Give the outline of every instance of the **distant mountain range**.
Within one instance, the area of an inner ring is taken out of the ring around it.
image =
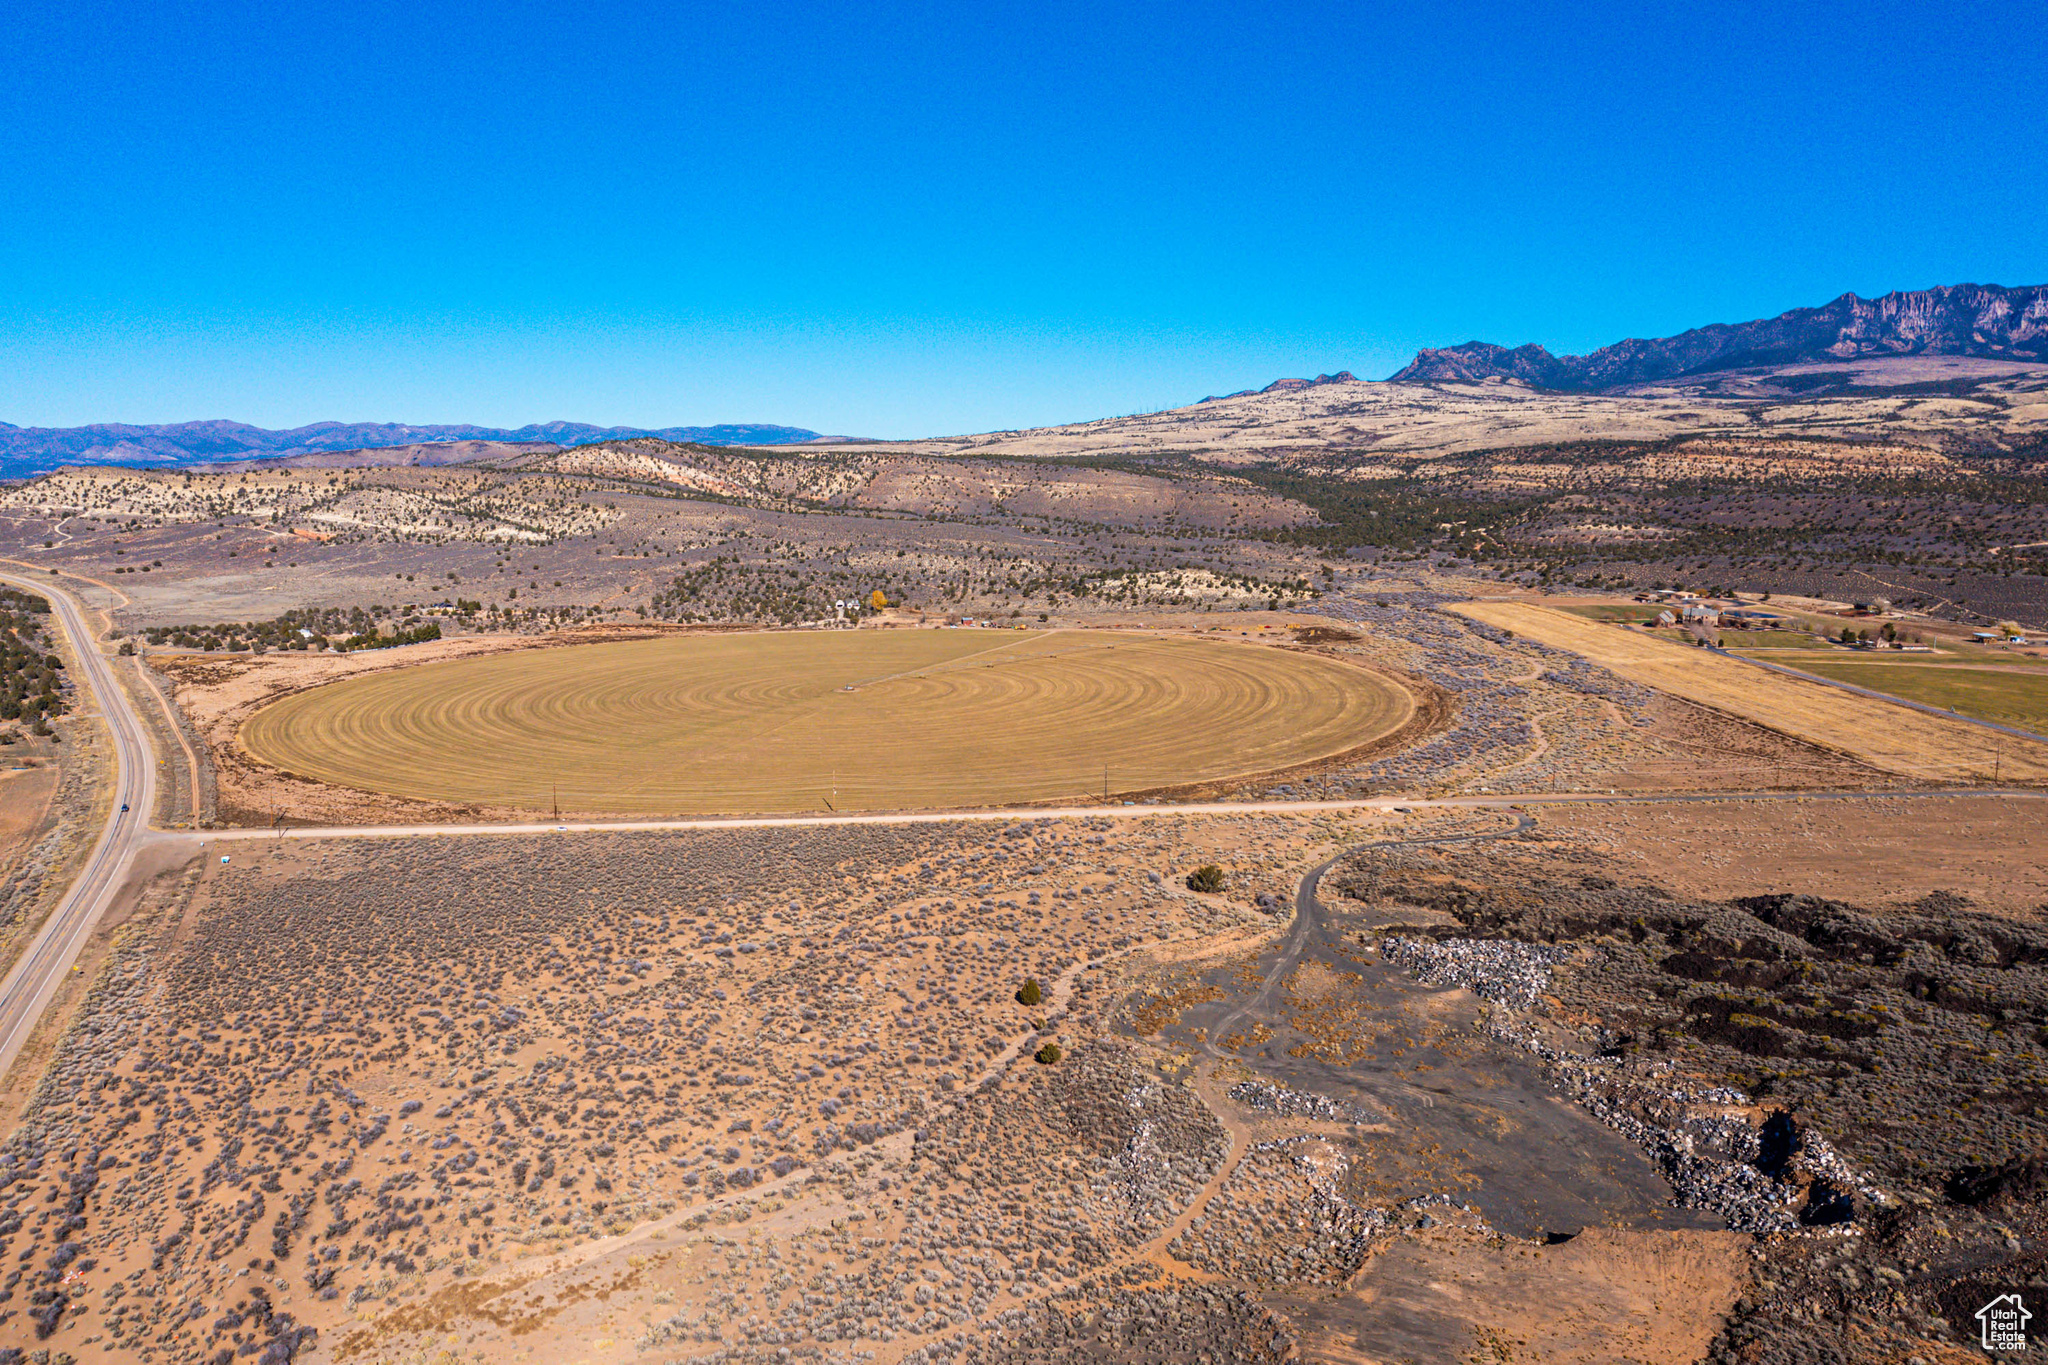
[[[569,446],[646,436],[713,446],[788,444],[830,439],[807,429],[759,423],[656,429],[609,427],[559,421],[508,429],[466,425],[426,425],[324,422],[287,430],[268,430],[223,419],[160,425],[99,424],[73,428],[23,428],[0,422],[0,476],[19,477],[48,471],[64,464],[179,465],[451,441],[540,442]]]
[[[1390,377],[1392,382],[1443,383],[1509,378],[1550,390],[1579,392],[1615,389],[1721,370],[1899,355],[1947,355],[2023,361],[2048,361],[2048,285],[2009,288],[1993,285],[1962,284],[1924,290],[1894,292],[1869,301],[1849,292],[1821,307],[1795,309],[1771,319],[1700,327],[1666,339],[1629,339],[1580,356],[1555,356],[1536,343],[1511,348],[1477,341],[1446,348],[1421,350],[1409,365]]]
[[[1774,318],[1700,327],[1666,339],[1628,339],[1581,356],[1557,356],[1533,342],[1512,348],[1479,341],[1421,352],[1389,382],[1435,384],[1510,379],[1552,392],[1604,392],[1723,371],[1891,357],[1944,355],[2048,364],[2048,285],[2019,287],[1961,284],[1864,299],[1850,292],[1820,307],[1793,309]],[[490,452],[479,445],[456,451],[451,443],[583,445],[644,436],[717,447],[839,442],[848,439],[781,425],[749,424],[641,429],[556,421],[510,429],[478,426],[324,422],[287,430],[269,430],[222,419],[162,425],[99,424],[72,428],[23,428],[0,422],[0,477],[23,478],[67,464],[178,466],[303,457],[317,464],[324,453],[384,450],[388,458],[354,462],[435,464],[483,457]],[[1251,396],[1359,384],[1349,371],[1341,371],[1202,400],[1192,407]]]

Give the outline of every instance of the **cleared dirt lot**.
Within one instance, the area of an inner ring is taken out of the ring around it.
[[[1351,749],[1400,728],[1415,710],[1409,691],[1384,676],[1315,655],[1236,644],[1117,633],[961,631],[742,634],[657,639],[467,659],[371,675],[291,695],[259,711],[241,728],[241,743],[254,758],[303,778],[420,799],[546,810],[558,796],[564,808],[623,813],[872,809],[1041,800],[1152,788],[1280,768]]]
[[[1706,1352],[1746,1278],[1740,1237],[1726,1232],[1591,1230],[1566,1244],[1539,1248],[1494,1244],[1455,1228],[1391,1247],[1358,1286],[1342,1294],[1281,1302],[1303,1334],[1303,1359],[1371,1365],[1389,1359],[1538,1362],[1577,1365],[1698,1359]]]
[[[1959,795],[1786,802],[1723,801],[1605,807],[1550,807],[1542,813],[1546,828],[1601,852],[1613,871],[1658,883],[1684,895],[1716,900],[1794,890],[1869,905],[1908,905],[1936,893],[1962,894],[1987,911],[2038,921],[2048,903],[2048,803],[2036,798]]]
[[[1475,602],[1458,605],[1460,613],[1588,658],[1628,679],[1852,755],[1889,771],[1920,779],[1974,781],[1990,776],[1996,760],[2002,778],[2035,782],[2048,777],[2048,746],[1998,736],[1971,726],[1764,671],[1736,661],[1534,605],[1508,602]]]

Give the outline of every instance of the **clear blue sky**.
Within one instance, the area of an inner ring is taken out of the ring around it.
[[[1424,344],[1539,341],[1561,352],[1893,288],[2048,281],[2048,6],[2031,3],[1224,6],[1204,3],[940,5],[523,3],[24,0],[1,31],[0,420],[41,425],[227,417],[278,427],[319,419],[515,424],[553,418],[642,425],[768,420],[860,435],[911,436],[1047,423],[1153,408],[1321,369],[1383,377]]]

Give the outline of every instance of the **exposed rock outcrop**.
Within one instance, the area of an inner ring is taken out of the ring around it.
[[[1667,339],[1629,339],[1581,356],[1556,356],[1535,343],[1509,348],[1478,341],[1441,349],[1424,349],[1391,380],[1417,383],[1473,382],[1502,377],[1553,390],[1586,391],[1616,388],[1726,369],[1883,356],[1927,354],[2048,362],[2048,285],[2022,287],[1964,284],[1917,291],[1897,291],[1869,301],[1850,292],[1821,307],[1794,309],[1775,318],[1697,328]]]

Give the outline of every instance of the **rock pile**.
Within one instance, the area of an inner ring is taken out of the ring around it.
[[[1434,940],[1390,935],[1381,941],[1381,954],[1389,964],[1409,971],[1426,984],[1460,986],[1483,998],[1519,1011],[1532,1008],[1549,985],[1554,967],[1572,957],[1571,948],[1503,940],[1454,939]]]
[[[1282,1117],[1294,1117],[1333,1122],[1361,1122],[1357,1108],[1320,1094],[1302,1091],[1259,1080],[1247,1080],[1234,1085],[1228,1092],[1230,1098],[1249,1109]]]
[[[1581,1055],[1544,1043],[1526,1023],[1496,1012],[1488,1017],[1489,1032],[1541,1059],[1555,1082],[1574,1100],[1645,1151],[1665,1171],[1680,1205],[1714,1211],[1740,1232],[1782,1232],[1805,1226],[1851,1221],[1861,1206],[1890,1204],[1890,1196],[1849,1166],[1818,1131],[1796,1124],[1784,1111],[1762,1116],[1748,1095],[1730,1088],[1687,1085],[1628,1067],[1620,1058]]]

